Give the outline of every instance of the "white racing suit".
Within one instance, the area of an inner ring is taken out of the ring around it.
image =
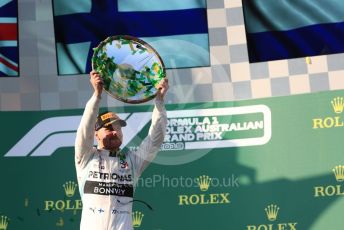
[[[133,229],[132,224],[132,210],[134,187],[135,183],[143,171],[156,155],[164,139],[167,120],[166,112],[162,101],[156,99],[152,117],[152,123],[148,135],[143,141],[136,152],[121,153],[116,156],[109,156],[109,150],[100,150],[93,147],[94,139],[94,128],[99,108],[100,98],[93,95],[86,105],[77,133],[75,147],[75,161],[78,183],[83,205],[80,230],[126,230]]]

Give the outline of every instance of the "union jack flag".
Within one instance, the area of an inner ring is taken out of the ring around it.
[[[18,5],[17,0],[0,0],[0,77],[5,76],[19,76],[19,71],[18,62],[19,64],[18,39]]]

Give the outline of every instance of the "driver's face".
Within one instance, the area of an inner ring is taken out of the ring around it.
[[[95,135],[97,139],[99,148],[103,148],[109,150],[117,150],[121,146],[123,139],[123,135],[121,125],[113,123],[115,124],[112,124],[102,128],[95,132]]]

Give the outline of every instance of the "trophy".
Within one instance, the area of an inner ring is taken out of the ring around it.
[[[136,104],[148,101],[154,98],[158,90],[156,87],[162,79],[166,77],[166,73],[163,61],[155,49],[141,39],[126,35],[120,35],[118,36],[112,36],[107,38],[103,41],[94,49],[94,53],[92,57],[92,69],[98,72],[102,77],[104,84],[104,89],[108,94],[117,99],[126,103]]]

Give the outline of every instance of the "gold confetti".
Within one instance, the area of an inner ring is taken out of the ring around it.
[[[312,64],[312,60],[311,57],[306,57],[306,63],[308,64]]]

